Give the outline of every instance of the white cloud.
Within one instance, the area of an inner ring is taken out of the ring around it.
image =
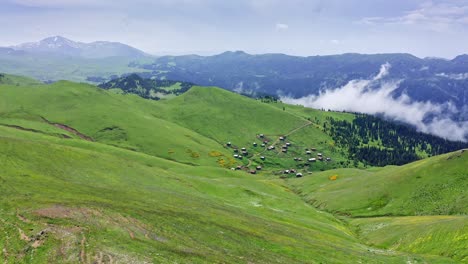
[[[357,112],[371,114],[382,114],[388,118],[404,122],[415,126],[419,131],[432,134],[452,140],[468,141],[468,122],[455,122],[448,116],[458,111],[451,103],[439,104],[434,104],[430,102],[420,102],[412,101],[408,96],[404,94],[397,98],[392,98],[392,92],[399,87],[400,81],[394,81],[382,80],[387,76],[390,69],[390,63],[382,65],[379,73],[374,78],[367,80],[353,80],[341,87],[333,90],[327,90],[317,95],[311,95],[297,99],[286,97],[281,98],[284,102],[294,104],[300,104],[308,107],[341,111]],[[436,116],[430,120],[425,120],[430,116]]]
[[[279,30],[285,30],[289,29],[289,25],[282,23],[277,23],[276,25],[276,29]]]
[[[416,9],[406,12],[400,16],[390,17],[365,17],[357,22],[361,24],[372,25],[384,24],[389,25],[424,25],[433,30],[440,31],[450,29],[451,26],[459,26],[463,27],[468,25],[468,6],[467,2],[436,3],[430,2],[426,2]]]
[[[443,73],[437,73],[436,76],[443,77],[450,79],[457,80],[464,80],[468,79],[468,73],[449,74]]]
[[[332,39],[331,41],[330,39],[330,43],[336,45],[340,44],[340,41],[336,39]]]

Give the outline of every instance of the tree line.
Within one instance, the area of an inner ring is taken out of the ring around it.
[[[408,125],[400,124],[384,120],[378,117],[362,114],[356,114],[356,118],[351,122],[343,120],[338,120],[328,117],[324,125],[325,132],[331,136],[337,145],[348,150],[350,160],[357,162],[361,162],[365,165],[377,166],[394,165],[402,165],[417,160],[426,156],[432,156],[454,151],[468,147],[468,143],[451,141],[435,136],[419,132],[414,128]]]

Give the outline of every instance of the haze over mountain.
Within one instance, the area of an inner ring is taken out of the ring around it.
[[[131,72],[141,72],[146,70],[140,68],[136,68],[130,65],[138,65],[134,62],[144,62],[148,63],[152,61],[153,57],[147,54],[142,51],[121,43],[104,41],[96,41],[89,43],[78,42],[59,36],[52,36],[36,42],[25,43],[7,47],[0,47],[0,72],[20,75],[24,75],[44,81],[70,80],[84,82],[101,82],[106,79],[117,78],[119,75]]]
[[[87,43],[79,42],[68,39],[61,36],[53,36],[41,40],[37,42],[33,42],[25,43],[9,47],[17,51],[23,51],[34,54],[52,55],[75,56],[73,57],[93,58],[120,57],[141,58],[149,55],[140,50],[118,42],[98,41]]]

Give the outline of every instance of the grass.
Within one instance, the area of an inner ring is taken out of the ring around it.
[[[344,120],[350,122],[352,122],[355,117],[354,114],[349,113],[332,111],[315,109],[302,106],[303,105],[292,105],[281,102],[274,103],[272,102],[267,104],[275,107],[279,109],[284,109],[284,111],[289,113],[304,118],[309,119],[315,123],[322,124],[325,122],[327,117],[330,117],[337,120]]]
[[[379,247],[384,249],[415,253],[446,256],[465,263],[468,259],[468,251],[466,246],[468,242],[467,192],[468,188],[467,177],[468,151],[459,151],[426,159],[402,166],[391,166],[366,170],[352,169],[342,169],[326,171],[299,179],[290,180],[289,184],[304,200],[318,208],[339,215],[353,227],[360,238],[369,245]],[[331,176],[336,176],[336,180],[330,180]]]
[[[186,93],[176,98],[167,101],[161,102],[161,107],[160,116],[184,126],[192,129],[205,136],[213,139],[222,144],[231,141],[240,147],[243,146],[250,146],[256,135],[261,133],[278,136],[299,126],[305,124],[305,120],[290,115],[268,105],[263,104],[246,97],[240,96],[234,93],[216,88],[193,87]]]
[[[468,250],[466,246],[468,243],[468,216],[410,216],[408,217],[389,217],[367,218],[353,219],[351,222],[356,228],[361,238],[371,245],[381,247],[385,249],[416,253],[420,253],[446,256],[464,262],[468,261]]]
[[[48,140],[49,136],[17,131],[11,128],[0,128],[0,163],[2,205],[0,213],[2,237],[0,243],[9,255],[1,255],[8,262],[46,263],[61,261],[74,262],[113,258],[131,262],[174,262],[211,263],[215,262],[244,263],[250,262],[267,263],[342,262],[351,260],[372,263],[399,263],[409,258],[446,263],[449,259],[375,250],[361,244],[346,226],[331,215],[319,212],[288,191],[280,182],[210,167],[194,167],[172,162],[146,155],[91,142],[55,138]],[[39,245],[21,239],[22,232],[29,239],[33,238]]]
[[[195,87],[179,97],[162,101],[145,100],[136,96],[102,90],[90,85],[59,82],[51,85],[0,85],[0,234],[0,258],[5,263],[86,263],[119,261],[125,263],[454,263],[466,261],[466,176],[467,152],[457,152],[398,167],[329,170],[345,161],[345,153],[334,145],[330,138],[322,132],[321,123],[327,115],[343,118],[353,118],[350,114],[310,110],[298,107],[267,104],[215,88]],[[304,154],[303,147],[314,147],[334,160],[330,163],[316,163],[302,179],[281,180],[275,173],[279,168],[298,166],[291,157]],[[257,175],[224,169],[242,162],[231,159],[232,150],[223,145],[230,140],[239,147],[246,146],[254,155],[251,166],[262,164],[267,168]],[[287,155],[250,146],[260,132],[272,140],[289,133],[288,140],[293,144]],[[65,130],[52,123],[60,123],[76,130]],[[90,137],[92,141],[82,139],[76,131]],[[267,156],[265,163],[258,159],[259,154]],[[337,180],[328,179],[337,174]]]
[[[99,142],[110,144],[164,158],[190,164],[203,165],[215,165],[218,159],[210,158],[208,152],[219,149],[219,144],[189,129],[157,117],[158,108],[155,101],[141,99],[134,95],[121,95],[103,90],[90,85],[78,84],[63,81],[54,84],[31,87],[22,87],[18,89],[12,86],[4,86],[0,87],[2,95],[0,99],[0,117],[7,118],[20,115],[23,119],[39,120],[43,117],[52,122],[64,124],[75,129]],[[221,148],[221,152],[227,157],[231,155]],[[192,155],[195,151],[198,155]]]
[[[159,88],[167,91],[169,91],[180,90],[181,88],[181,83],[179,82],[176,83],[168,87],[161,87]]]
[[[182,126],[192,129],[198,133],[216,141],[220,144],[231,142],[237,148],[247,147],[251,154],[256,155],[254,165],[265,165],[269,168],[279,169],[293,167],[301,165],[293,161],[293,157],[302,157],[304,161],[308,158],[305,154],[304,146],[317,148],[317,152],[322,152],[332,158],[333,163],[316,163],[311,170],[317,170],[333,168],[337,166],[345,166],[338,163],[346,160],[344,151],[335,147],[330,137],[322,131],[321,125],[317,122],[330,113],[314,110],[304,110],[303,116],[297,111],[284,111],[275,104],[268,104],[216,88],[193,87],[186,93],[174,99],[161,102],[158,116],[176,123]],[[263,139],[260,139],[256,136],[263,133],[268,141],[273,142],[283,135],[293,132],[286,141],[293,143],[287,154],[280,153],[283,142],[277,143],[275,151],[266,151],[260,145]],[[260,160],[260,155],[267,157],[265,162]],[[257,143],[258,147],[253,147],[253,142]],[[343,114],[347,119],[350,114]],[[341,113],[332,113],[336,115],[341,115]]]
[[[17,75],[4,74],[0,73],[0,85],[4,85],[23,86],[30,86],[43,84],[43,83],[31,78],[26,77]]]
[[[11,74],[27,76],[44,81],[51,81],[68,80],[78,82],[86,82],[88,76],[108,78],[113,75],[120,75],[131,72],[146,72],[146,70],[136,67],[130,67],[129,64],[135,60],[122,57],[113,57],[97,59],[71,58],[64,59],[63,57],[45,56],[32,56],[24,55],[22,56],[6,56],[2,58],[2,64],[0,64],[0,72]],[[138,63],[151,62],[151,59],[142,59]]]
[[[291,181],[292,186],[308,201],[328,211],[338,212],[354,216],[383,216],[434,215],[467,214],[468,197],[465,192],[468,188],[466,164],[468,164],[468,151],[459,151],[458,152],[446,154],[422,160],[402,166],[390,166],[377,171],[371,171],[352,169],[346,169],[332,170],[318,173],[313,176]],[[338,174],[338,179],[330,182],[327,177]]]

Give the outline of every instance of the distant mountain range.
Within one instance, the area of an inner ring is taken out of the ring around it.
[[[36,42],[25,43],[10,47],[8,47],[16,52],[25,52],[33,54],[69,56],[75,57],[92,58],[123,57],[138,58],[149,56],[149,55],[140,50],[118,42],[97,41],[90,43],[77,42],[60,36],[52,36]]]
[[[21,44],[9,47],[0,47],[0,72],[19,75],[29,76],[44,81],[70,80],[84,82],[92,82],[96,83],[119,77],[120,75],[135,72],[142,72],[147,70],[135,67],[141,63],[150,63],[154,60],[153,56],[147,54],[142,51],[127,45],[116,42],[98,41],[90,43],[84,43],[75,41],[59,36],[45,38],[41,41]]]
[[[432,58],[419,58],[409,54],[376,54],[372,55],[356,54],[350,54],[302,57],[277,54],[252,55],[241,51],[234,51],[212,56],[199,56],[195,55],[177,56],[165,56],[157,58],[150,64],[142,65],[144,69],[151,71],[143,74],[147,77],[164,78],[191,82],[202,85],[221,87],[241,93],[252,95],[260,95],[265,94],[286,96],[297,98],[313,95],[317,95],[321,92],[341,87],[354,80],[372,79],[378,74],[381,66],[388,63],[392,67],[383,80],[396,80],[400,81],[398,88],[392,91],[392,96],[398,97],[405,93],[413,101],[429,101],[433,103],[443,103],[450,102],[457,107],[460,113],[457,118],[468,120],[468,55],[461,55],[451,60]]]
[[[402,85],[394,94],[400,94],[404,91],[408,92],[411,97],[420,100],[425,100],[433,97],[437,101],[455,100],[459,104],[468,104],[468,95],[465,88],[468,81],[468,55],[461,55],[452,60],[429,58],[421,59],[409,54],[377,54],[373,55],[353,54],[302,57],[279,54],[273,54],[251,55],[241,51],[235,51],[212,56],[199,56],[195,55],[177,56],[164,56],[155,59],[154,63],[141,66],[145,69],[153,71],[150,75],[159,77],[193,82],[202,85],[213,85],[248,94],[276,94],[289,95],[296,98],[312,94],[317,94],[322,90],[339,87],[353,80],[370,78],[378,73],[381,65],[388,63],[392,66],[387,79],[403,79]]]

